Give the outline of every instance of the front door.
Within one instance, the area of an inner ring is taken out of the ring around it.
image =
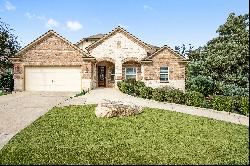
[[[106,66],[98,66],[98,87],[106,87]]]

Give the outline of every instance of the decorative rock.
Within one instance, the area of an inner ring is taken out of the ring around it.
[[[138,114],[142,112],[142,108],[138,106],[127,103],[122,102],[118,101],[111,101],[107,100],[107,102],[98,104],[97,108],[96,106],[95,115],[98,117],[121,117],[132,116]]]

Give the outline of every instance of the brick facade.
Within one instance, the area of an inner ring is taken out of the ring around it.
[[[158,53],[152,58],[152,62],[150,63],[144,63],[143,65],[144,77],[145,83],[149,86],[153,87],[164,86],[170,86],[183,90],[185,89],[185,71],[186,63],[182,61],[182,59],[167,49],[164,49]],[[166,83],[161,83],[160,80],[160,67],[168,67],[169,71],[169,81]]]
[[[91,83],[92,75],[91,71],[86,70],[91,68],[91,62],[83,59],[83,54],[80,50],[76,50],[76,49],[66,42],[60,37],[53,33],[48,33],[44,38],[33,45],[28,50],[23,52],[20,56],[18,60],[17,59],[13,60],[14,64],[14,89],[17,91],[23,91],[25,88],[25,80],[24,82],[25,74],[25,67],[31,66],[48,67],[64,67],[62,66],[69,67],[81,67],[81,73],[83,89],[89,88],[89,84]]]
[[[121,28],[116,28],[115,30],[95,42],[84,40],[75,45],[74,45],[53,31],[48,32],[27,46],[18,53],[19,58],[13,58],[14,68],[15,90],[24,90],[25,68],[27,66],[56,66],[75,67],[77,66],[81,68],[82,89],[94,88],[98,87],[98,66],[106,66],[106,87],[116,87],[116,82],[125,79],[125,72],[127,67],[136,67],[136,79],[144,81],[149,86],[156,87],[168,85],[184,90],[185,86],[185,64],[183,57],[178,56],[176,53],[169,49],[164,48],[156,50],[148,50],[152,47],[150,47]],[[164,66],[169,67],[169,82],[165,83],[160,83],[160,67]],[[115,69],[115,76],[110,76],[114,67]],[[111,77],[115,79],[111,81]]]

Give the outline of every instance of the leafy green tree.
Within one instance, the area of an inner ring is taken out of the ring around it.
[[[188,67],[187,78],[187,89],[195,90],[192,87],[198,88],[200,92],[205,89],[213,87],[213,90],[209,90],[206,95],[211,94],[221,94],[230,96],[234,95],[238,95],[249,96],[249,14],[241,15],[237,16],[232,12],[227,19],[226,23],[220,26],[216,32],[220,35],[219,36],[211,40],[203,47],[191,52],[190,59],[190,63]],[[206,87],[201,87],[207,77],[208,81],[203,85]]]
[[[189,55],[193,50],[194,46],[191,45],[193,44],[188,44],[188,46],[184,44],[181,45],[183,46],[175,46],[175,51],[177,51],[181,54],[185,56],[187,59]]]
[[[10,26],[2,21],[0,17],[0,70],[4,70],[11,67],[12,65],[10,61],[9,62],[9,57],[15,55],[13,54],[17,53],[20,48],[20,45],[18,41],[17,40],[17,35],[16,37],[13,33],[14,30],[10,28]]]

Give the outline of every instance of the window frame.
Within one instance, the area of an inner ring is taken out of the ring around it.
[[[137,81],[137,67],[126,67],[125,70],[125,79],[130,79],[126,77],[129,75],[130,76],[135,76],[134,80],[135,78]],[[136,73],[134,74],[127,74],[127,69],[129,68],[133,68],[134,71],[132,71]]]
[[[168,66],[162,66],[162,67],[160,67],[160,75],[159,75],[160,76],[159,78],[161,83],[168,83],[169,82],[169,67]],[[161,80],[161,75],[165,75],[165,80]],[[167,72],[163,72],[161,70],[164,70],[162,68],[167,68]],[[166,77],[167,76],[167,77]],[[167,78],[167,79],[166,79]]]
[[[112,67],[111,70],[111,79],[110,77],[112,83],[113,82],[115,81],[115,67]],[[114,70],[114,74],[113,72]],[[113,78],[113,79],[112,80],[112,78]]]

